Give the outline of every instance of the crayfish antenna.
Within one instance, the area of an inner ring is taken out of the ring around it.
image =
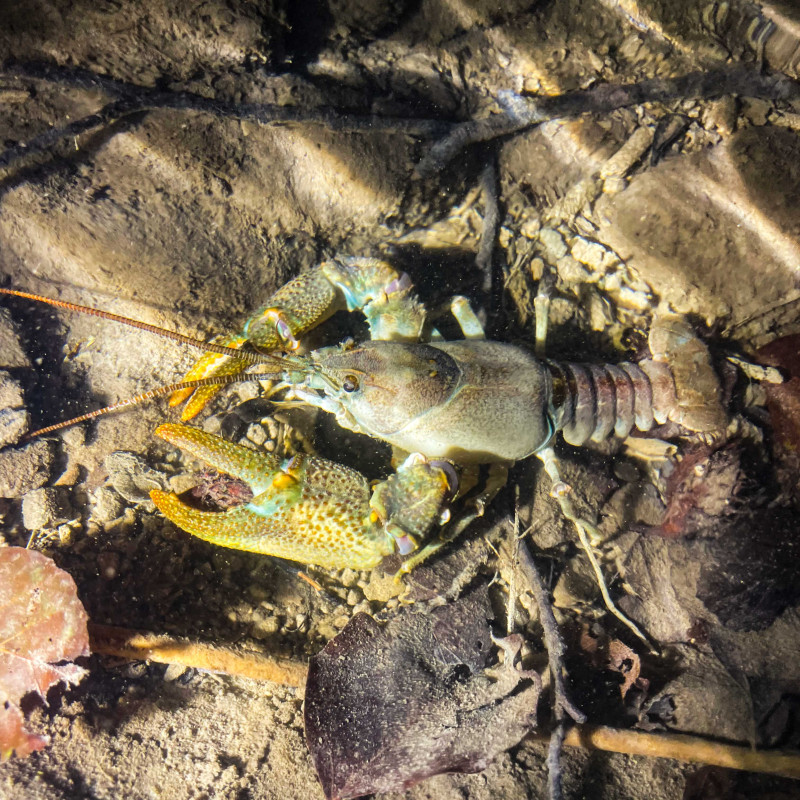
[[[247,375],[240,373],[214,376],[178,382],[156,388],[110,405],[25,434],[21,440],[30,440],[71,426],[92,419],[148,402],[159,397],[187,389],[193,390],[201,387],[220,386],[244,380],[261,380],[272,375],[280,376],[288,367],[298,368],[300,361],[297,356],[279,356],[202,341],[177,332],[127,317],[98,309],[27,292],[0,287],[0,295],[12,296],[31,300],[58,308],[109,320],[141,330],[206,351],[235,358],[249,366],[261,365],[264,371]]]
[[[23,442],[102,416],[117,412],[134,406],[143,404],[152,400],[185,388],[195,388],[205,386],[222,386],[236,382],[263,380],[270,373],[256,373],[245,375],[232,375],[177,382],[159,387],[101,408],[45,427],[25,434],[20,438]]]
[[[272,364],[283,367],[292,360],[284,357],[248,350],[244,350],[207,342],[154,325],[113,313],[36,294],[0,287],[0,294],[31,300],[59,308],[108,320],[152,333],[163,338],[168,338],[205,351],[233,357],[251,364]]]

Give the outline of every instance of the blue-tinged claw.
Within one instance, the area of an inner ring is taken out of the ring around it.
[[[369,503],[376,516],[382,521],[387,532],[393,539],[399,553],[406,555],[414,551],[433,525],[440,520],[445,503],[452,497],[452,488],[447,472],[454,474],[451,465],[447,464],[448,470],[442,467],[445,462],[431,462],[416,454],[406,459],[395,474],[375,486]]]
[[[420,341],[426,318],[425,309],[413,293],[411,281],[405,273],[399,273],[388,264],[378,259],[350,257],[334,260],[321,265],[331,283],[335,285],[346,301],[348,310],[362,310],[370,327],[370,338],[374,340],[395,341]]]

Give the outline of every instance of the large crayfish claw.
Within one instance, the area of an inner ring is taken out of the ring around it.
[[[202,511],[186,504],[174,494],[157,491],[151,493],[152,500],[164,515],[185,531],[214,544],[331,568],[370,569],[395,549],[381,526],[372,522],[369,504],[370,489],[366,480],[360,473],[324,459],[303,455],[287,459],[255,451],[194,428],[166,423],[155,431],[159,436],[249,485],[253,493],[252,501],[221,512]]]
[[[176,495],[160,491],[151,491],[151,499],[166,517],[189,533],[214,544],[330,568],[370,569],[395,550],[403,554],[413,551],[419,541],[441,517],[444,505],[453,489],[447,468],[418,457],[410,457],[391,478],[377,484],[372,494],[367,480],[359,472],[327,460],[302,454],[285,459],[273,454],[258,452],[195,428],[167,423],[156,430],[157,435],[248,485],[253,499],[222,512],[202,511],[184,502]]]

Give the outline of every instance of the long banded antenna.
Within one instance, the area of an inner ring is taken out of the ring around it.
[[[28,440],[60,430],[85,421],[116,412],[128,407],[139,405],[167,394],[183,389],[207,386],[222,386],[237,382],[269,379],[270,372],[241,375],[233,375],[204,378],[173,383],[159,387],[96,410],[82,414],[73,418],[24,434],[21,440]]]
[[[59,308],[89,315],[116,322],[183,343],[208,352],[212,352],[233,357],[250,364],[275,363],[285,366],[290,360],[282,357],[206,342],[166,329],[137,320],[105,311],[43,296],[36,294],[0,287],[0,294],[18,297],[32,300]]]

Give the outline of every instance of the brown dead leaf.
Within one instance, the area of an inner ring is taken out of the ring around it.
[[[28,733],[24,728],[20,702],[26,694],[33,692],[44,698],[49,688],[60,681],[72,684],[80,680],[86,671],[71,662],[74,658],[89,655],[86,613],[78,598],[74,581],[50,559],[38,552],[15,547],[0,548],[0,761],[7,759],[13,752],[22,757],[47,745],[47,739]]]
[[[617,673],[621,676],[620,691],[623,699],[631,687],[635,685],[640,676],[641,664],[638,654],[620,640],[611,638],[603,632],[599,633],[590,630],[588,626],[584,625],[581,630],[579,642],[580,647],[590,659],[592,665],[600,669],[606,669]]]
[[[399,792],[431,776],[452,772],[473,773],[485,769],[498,754],[515,745],[535,724],[540,682],[537,675],[516,669],[513,662],[522,641],[502,640],[505,659],[501,665],[490,667],[495,658],[489,622],[492,614],[485,586],[457,601],[422,612],[412,608],[401,613],[384,628],[366,614],[356,614],[344,630],[310,661],[306,693],[305,718],[307,740],[326,798],[351,798],[379,792]]]

